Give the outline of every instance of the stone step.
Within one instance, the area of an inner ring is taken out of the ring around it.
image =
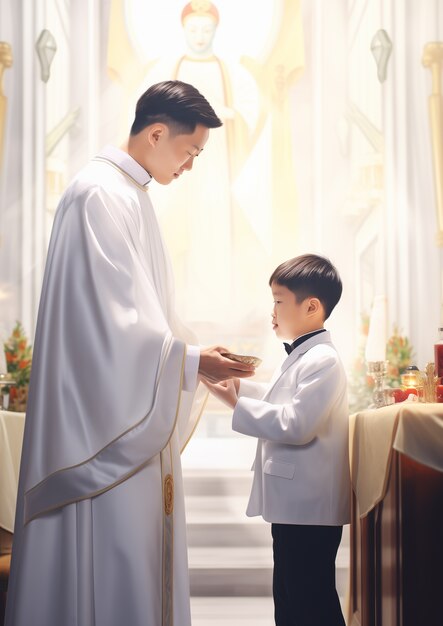
[[[268,596],[263,598],[255,597],[222,597],[191,597],[191,604],[192,626],[269,626],[274,623],[274,607],[272,598]]]
[[[270,561],[270,550],[266,548],[229,548],[225,547],[219,548],[195,548],[191,547],[188,551],[189,563],[191,596],[233,596],[268,596],[272,594],[272,561]]]
[[[257,523],[258,517],[247,517],[245,513],[248,501],[248,496],[242,496],[230,495],[209,495],[185,496],[185,500],[188,523],[205,523],[209,524],[216,523]]]
[[[272,541],[270,527],[261,517],[248,518],[245,514],[253,473],[244,469],[188,469],[184,470],[185,501],[187,516],[187,527],[191,591],[192,597],[209,598],[270,597],[272,590]],[[345,597],[348,589],[349,569],[349,526],[345,526],[336,562],[337,576],[337,588],[340,596]]]
[[[271,546],[271,538],[269,525],[256,523],[224,523],[202,524],[196,523],[187,525],[187,531],[188,545],[195,547],[208,547],[213,546],[218,547],[227,546],[237,547],[248,546]]]
[[[206,569],[210,570],[217,569],[229,569],[238,568],[254,570],[272,567],[272,551],[267,547],[237,548],[215,547],[211,548],[205,547],[192,547],[188,549],[189,569]],[[336,569],[345,569],[349,567],[350,549],[344,546],[340,546],[336,559]]]
[[[272,541],[270,525],[265,522],[260,518],[250,518],[258,521],[243,523],[214,523],[210,524],[204,523],[195,523],[187,524],[187,531],[188,545],[194,547],[208,547],[212,546],[217,547],[228,546],[237,547],[245,546],[254,547],[272,546]],[[341,546],[349,548],[349,527],[344,527]]]
[[[274,607],[272,597],[191,597],[191,604],[192,626],[271,626],[274,622]],[[348,603],[346,598],[340,597],[343,614],[347,616],[348,610]]]
[[[247,517],[245,513],[248,498],[244,496],[186,496],[185,500],[187,516],[187,523],[188,543],[192,546],[263,546],[272,545],[270,525],[260,517]],[[345,526],[343,532],[342,545],[349,546],[349,527]]]
[[[187,526],[188,544],[192,546],[241,546],[270,545],[271,539],[269,526],[259,517],[248,518],[245,513],[248,499],[244,496],[187,496],[185,500],[187,515]]]
[[[203,470],[197,469],[185,469],[183,473],[183,479],[185,496],[244,496],[247,502],[251,488],[253,475],[252,471],[246,470],[224,469],[207,469]]]
[[[272,594],[272,550],[268,547],[227,547],[190,547],[188,551],[189,560],[191,595],[203,597],[230,596],[268,596]],[[340,596],[345,596],[347,591],[349,579],[349,558],[350,552],[348,547],[340,547],[336,561],[337,590]]]
[[[226,473],[238,471],[249,473],[255,457],[257,440],[253,438],[231,432],[229,436],[219,436],[212,432],[200,437],[198,432],[192,437],[181,456],[182,466],[185,471],[196,471],[205,472],[209,469],[222,475]]]

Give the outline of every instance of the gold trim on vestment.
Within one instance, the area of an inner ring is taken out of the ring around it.
[[[174,518],[173,514],[174,504],[174,491],[172,446],[170,441],[166,449],[165,447],[160,454],[161,477],[162,483],[162,509],[163,513],[162,518],[162,626],[173,626],[174,567],[174,560],[173,556],[174,548]]]
[[[118,486],[133,476],[147,466],[151,460],[150,458],[148,461],[124,476],[117,481],[106,487],[81,497],[77,497],[47,508],[40,511],[35,515],[29,518],[24,524],[24,526],[28,525],[32,521],[51,512],[58,510],[72,504],[96,497]]]
[[[50,512],[60,509],[68,505],[98,496],[121,484],[143,469],[153,458],[152,457],[142,464],[138,466],[115,482],[101,489],[94,492],[90,492],[83,497],[77,497],[73,499],[57,503],[57,505],[49,507],[40,511],[35,515],[29,518],[24,525],[26,525],[35,519]],[[86,464],[95,458],[104,450],[133,430],[146,420],[152,409],[152,405],[147,414],[141,420],[114,439],[91,457],[86,460],[74,465],[59,469],[46,477],[39,483],[25,492],[25,496],[40,487],[53,476],[69,469],[74,469]],[[179,385],[180,391],[178,395],[176,410],[174,421],[169,438],[163,450],[166,449],[176,428],[181,402],[181,392],[183,385],[185,361],[186,359],[186,343],[183,348],[183,355],[180,374]],[[162,364],[158,379],[158,385],[159,385],[166,361],[166,357]]]
[[[141,190],[148,193],[148,182],[146,185],[142,185],[128,173],[114,162],[107,158],[102,156],[97,156],[92,159],[92,161],[102,162],[107,164],[113,167],[122,174],[126,177],[136,186]]]
[[[179,393],[175,418],[170,438],[160,454],[161,478],[161,486],[163,519],[162,528],[163,533],[162,542],[162,626],[173,626],[173,622],[174,562],[173,556],[174,550],[174,482],[173,461],[171,439],[176,427],[180,409],[183,385],[185,364],[187,353],[187,347],[185,343],[181,372],[180,376]]]
[[[104,450],[117,441],[122,437],[140,425],[144,421],[151,411],[154,404],[154,400],[147,414],[143,416],[141,420],[116,437],[87,459],[80,462],[80,463],[65,467],[55,471],[48,475],[41,481],[25,492],[27,494],[38,488],[51,478],[52,476],[69,469],[73,469],[88,463],[100,454]],[[166,357],[162,364],[157,381],[159,385],[166,361]],[[184,359],[182,360],[182,368],[180,381],[182,385],[184,366]],[[179,397],[178,406],[180,405],[180,399]],[[186,346],[185,349],[185,353],[184,358],[186,355]],[[177,410],[176,418],[178,414],[178,408]]]
[[[197,427],[202,416],[203,412],[205,408],[210,394],[208,392],[204,400],[201,408],[195,423],[188,438],[182,447],[181,446],[180,454],[182,454],[188,444],[194,433]]]
[[[172,474],[167,474],[164,479],[163,483],[164,497],[164,511],[167,516],[173,514],[174,504],[174,482]]]

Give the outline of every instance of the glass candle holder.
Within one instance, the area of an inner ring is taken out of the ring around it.
[[[0,409],[8,410],[9,406],[9,388],[16,385],[15,379],[11,377],[8,373],[0,373]]]
[[[385,406],[386,402],[384,390],[387,371],[388,361],[367,361],[367,372],[374,380],[373,402],[375,407],[378,408]]]
[[[419,401],[424,401],[423,385],[424,375],[415,365],[413,365],[406,368],[401,376],[401,383],[402,387],[405,391],[418,396]]]

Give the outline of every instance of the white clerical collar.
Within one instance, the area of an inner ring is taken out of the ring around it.
[[[131,156],[126,152],[112,145],[108,145],[101,150],[97,157],[99,159],[101,158],[112,162],[119,168],[125,172],[140,185],[144,187],[152,180],[152,176]]]

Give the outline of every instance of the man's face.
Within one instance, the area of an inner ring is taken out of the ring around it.
[[[286,287],[273,282],[271,286],[274,302],[274,306],[272,314],[272,322],[273,328],[278,338],[283,339],[292,340],[301,335],[306,333],[306,322],[307,318],[306,314],[307,308],[306,299],[298,304],[295,294]]]
[[[195,131],[191,134],[186,134],[172,135],[169,128],[164,124],[162,130],[155,137],[153,157],[152,162],[145,167],[154,179],[161,184],[166,185],[179,177],[186,170],[191,170],[193,166],[194,160],[202,151],[209,137],[209,129],[201,125],[197,125]]]

